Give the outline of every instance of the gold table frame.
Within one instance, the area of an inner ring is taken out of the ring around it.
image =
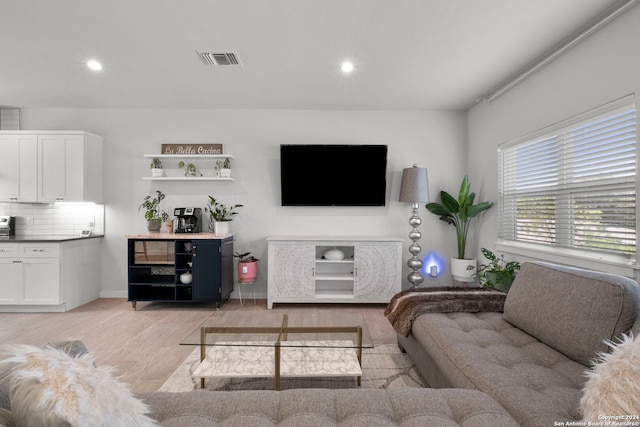
[[[282,343],[287,341],[289,333],[355,333],[357,338],[355,348],[359,365],[362,366],[362,349],[363,347],[362,326],[288,326],[288,314],[283,314],[282,324],[278,327],[230,327],[202,326],[200,329],[200,360],[201,364],[206,358],[207,338],[207,334],[220,333],[248,333],[252,334],[269,333],[278,333],[277,339],[273,345],[275,352],[275,372],[274,377],[276,390],[280,390],[281,380],[280,374],[281,352]],[[201,389],[205,387],[205,379],[203,376],[200,380]],[[361,375],[357,375],[357,385],[361,387]]]

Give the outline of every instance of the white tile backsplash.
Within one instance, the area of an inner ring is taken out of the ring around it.
[[[16,217],[16,235],[36,235],[57,236],[80,235],[82,230],[89,229],[92,222],[95,234],[104,234],[104,204],[72,203],[38,204],[6,203],[0,203],[0,215],[11,215]]]
[[[0,130],[20,130],[20,108],[0,108]]]

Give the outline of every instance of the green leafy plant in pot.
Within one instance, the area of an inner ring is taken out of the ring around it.
[[[143,203],[139,206],[138,210],[145,209],[145,213],[144,216],[147,221],[147,230],[155,232],[159,231],[162,223],[168,220],[169,216],[167,212],[160,210],[160,204],[165,197],[165,195],[160,191],[156,189],[156,196],[154,197],[150,195],[145,196]]]
[[[158,158],[153,158],[151,163],[150,166],[152,174],[152,177],[162,177],[164,172],[163,171],[163,166],[161,160]]]
[[[489,250],[485,248],[481,248],[481,252],[489,262],[488,264],[481,264],[478,269],[477,276],[481,285],[485,287],[494,288],[504,292],[508,292],[521,267],[520,263],[515,261],[506,262],[503,254],[499,257]]]
[[[451,263],[452,272],[454,279],[465,282],[474,281],[475,277],[477,261],[474,259],[466,259],[465,255],[468,233],[471,220],[484,211],[492,207],[494,202],[481,202],[474,205],[476,193],[470,191],[470,183],[467,175],[462,180],[457,199],[445,191],[440,191],[441,203],[434,202],[426,204],[426,209],[439,217],[439,219],[455,227],[457,242],[457,258],[452,258]]]
[[[207,204],[204,208],[205,212],[209,214],[210,218],[209,229],[216,233],[229,233],[229,222],[233,220],[233,216],[237,215],[238,213],[237,209],[244,206],[241,204],[231,205],[227,205],[220,203],[213,197],[209,195],[209,199]]]
[[[250,252],[243,253],[235,252],[234,257],[239,259],[238,262],[238,279],[239,283],[252,283],[256,281],[257,275],[257,268],[259,259],[252,256]]]

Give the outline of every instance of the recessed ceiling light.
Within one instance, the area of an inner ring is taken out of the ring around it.
[[[341,67],[341,71],[346,74],[348,74],[354,71],[354,64],[350,61],[346,61],[342,63]]]
[[[99,71],[103,68],[101,63],[95,60],[89,60],[86,64],[88,68],[94,71]]]

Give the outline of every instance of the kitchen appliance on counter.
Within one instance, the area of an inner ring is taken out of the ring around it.
[[[15,235],[15,216],[0,216],[0,237],[10,236]]]
[[[201,208],[175,208],[174,211],[175,222],[174,227],[175,233],[197,233],[201,232],[202,225]]]

